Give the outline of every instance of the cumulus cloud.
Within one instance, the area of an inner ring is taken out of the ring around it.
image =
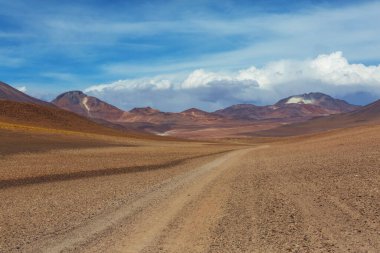
[[[301,93],[316,91],[324,92],[337,97],[351,97],[355,94],[370,93],[380,95],[380,66],[368,66],[361,64],[353,64],[348,62],[341,52],[336,52],[329,54],[322,54],[313,59],[301,60],[283,60],[271,62],[260,68],[253,66],[233,73],[212,72],[201,69],[196,70],[184,77],[177,76],[173,74],[169,76],[159,76],[151,78],[147,78],[120,80],[112,83],[97,85],[87,88],[86,92],[106,99],[110,102],[127,109],[136,106],[154,106],[163,110],[176,111],[196,106],[209,111],[236,103],[271,104],[284,97]]]

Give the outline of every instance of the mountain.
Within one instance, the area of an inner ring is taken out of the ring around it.
[[[71,91],[59,95],[52,103],[61,108],[78,114],[86,117],[104,126],[124,130],[146,132],[162,135],[169,135],[185,137],[188,136],[201,136],[205,137],[210,136],[210,133],[224,132],[230,135],[237,134],[250,134],[257,131],[263,131],[275,128],[280,130],[279,126],[297,122],[304,122],[320,116],[338,115],[352,112],[361,108],[360,107],[352,105],[342,100],[337,99],[322,93],[310,93],[292,96],[282,99],[273,105],[263,106],[258,106],[250,104],[238,104],[210,113],[196,108],[192,108],[178,113],[164,112],[158,110],[151,107],[145,107],[135,108],[129,111],[124,111],[97,98],[87,95],[80,91]],[[285,132],[288,126],[284,126]],[[310,127],[309,131],[314,128]]]
[[[0,100],[6,100],[11,101],[28,103],[47,106],[52,106],[52,104],[32,97],[27,95],[24,93],[16,89],[5,83],[1,82],[0,83]]]
[[[131,110],[129,112],[136,115],[150,115],[160,113],[160,111],[156,109],[154,109],[150,107],[142,107],[140,108],[134,108]]]
[[[98,99],[87,95],[80,91],[71,91],[59,95],[52,103],[59,107],[90,118],[105,120],[110,122],[126,124],[127,123],[136,123],[145,127],[145,125],[139,123],[147,123],[155,125],[169,125],[176,128],[180,125],[204,125],[218,123],[226,123],[226,121],[256,121],[260,120],[285,121],[287,122],[304,120],[318,116],[323,116],[352,111],[359,107],[349,104],[343,100],[335,99],[323,93],[311,93],[293,96],[280,100],[276,104],[267,106],[257,106],[249,104],[241,104],[235,105],[210,113],[194,108],[189,109],[179,113],[174,113],[162,112],[156,109],[149,107],[135,108],[127,112]]]
[[[324,117],[320,117],[314,118],[304,122],[300,122],[281,126],[280,127],[255,133],[255,135],[264,136],[290,136],[315,133],[336,129],[351,127],[355,127],[367,125],[380,124],[380,100],[352,111],[340,114],[335,114],[328,116]]]
[[[95,119],[100,119],[110,121],[116,121],[125,113],[118,108],[107,103],[95,97],[87,95],[80,91],[69,91],[58,96],[51,102],[55,105],[61,108],[78,114],[87,117]]]
[[[5,100],[0,100],[0,122],[38,127],[81,132],[86,132],[104,134],[120,135],[121,132],[102,126],[86,118],[54,106],[48,106],[28,103]]]
[[[247,120],[256,120],[263,119],[267,118],[272,109],[270,106],[258,106],[251,104],[238,104],[219,110],[215,111],[213,114],[232,119]]]
[[[147,122],[157,124],[175,124],[179,125],[186,124],[186,125],[193,124],[202,124],[206,123],[220,119],[220,117],[216,115],[194,108],[189,109],[179,113],[162,112],[156,109],[149,107],[143,108],[135,108],[124,114],[120,121],[129,122]]]
[[[175,130],[207,128],[213,124],[224,125],[225,119],[217,115],[194,108],[189,109],[179,113],[163,112],[150,107],[144,107],[142,108],[136,108],[124,113],[122,117],[118,120],[118,124],[121,124],[125,126],[131,127],[136,130],[144,131],[161,135],[169,131]]]
[[[281,100],[274,105],[280,107],[291,105],[310,105],[317,106],[324,109],[327,113],[331,114],[347,112],[355,110],[359,107],[358,106],[352,105],[343,100],[337,99],[325,94],[316,92],[314,93],[310,93],[294,96],[289,97]]]
[[[229,118],[243,120],[265,120],[298,119],[306,119],[318,116],[324,116],[341,113],[348,112],[355,110],[360,107],[348,103],[342,100],[332,98],[332,97],[322,93],[310,93],[288,97],[277,102],[276,104],[267,106],[258,106],[247,104],[234,105],[218,111],[214,112],[215,114]]]
[[[188,109],[179,113],[181,115],[195,121],[216,121],[221,119],[221,116],[211,113],[195,108],[192,108]]]
[[[61,94],[51,102],[60,108],[61,108],[92,119],[98,123],[110,127],[117,128],[121,126],[124,128],[131,130],[139,130],[151,132],[158,132],[165,131],[183,126],[208,124],[220,118],[219,116],[193,108],[180,113],[174,113],[162,112],[154,108],[148,107],[135,108],[129,111],[124,111],[101,100],[91,96],[89,96],[80,91],[72,91]]]

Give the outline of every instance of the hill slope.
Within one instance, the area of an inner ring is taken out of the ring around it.
[[[50,103],[37,99],[27,95],[24,93],[14,88],[7,84],[0,81],[0,100],[6,100],[19,102],[30,103],[39,105],[52,106]]]
[[[54,107],[20,102],[12,101],[0,100],[0,122],[24,125],[38,127],[82,132],[89,133],[120,135],[126,134],[119,131],[117,131],[100,125],[90,120],[73,113]]]
[[[314,133],[328,130],[366,125],[380,124],[380,100],[375,102],[351,112],[315,118],[308,121],[286,125],[276,128],[269,130],[258,132],[254,135],[267,136],[289,136]]]

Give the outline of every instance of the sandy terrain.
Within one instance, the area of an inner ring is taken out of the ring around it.
[[[50,151],[38,150],[3,153],[1,157],[0,186],[0,252],[380,252],[380,126],[373,126],[334,131],[305,137],[285,138],[276,141],[255,143],[255,139],[244,141],[245,145],[187,142],[124,141],[115,137],[94,139],[88,138],[89,145],[85,146],[86,136],[77,141],[83,144],[75,148],[68,144]]]

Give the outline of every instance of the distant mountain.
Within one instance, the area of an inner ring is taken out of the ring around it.
[[[269,114],[273,109],[269,106],[258,106],[251,104],[238,104],[219,110],[215,111],[213,114],[228,118],[242,120],[256,120],[263,119],[267,118]]]
[[[0,100],[5,100],[19,102],[30,103],[39,105],[52,106],[52,104],[32,97],[27,95],[24,93],[16,89],[5,83],[1,82],[0,83]]]
[[[357,110],[347,114],[347,116],[351,116],[356,122],[363,121],[380,121],[380,100],[378,100]]]
[[[193,120],[200,120],[213,121],[220,120],[221,118],[221,116],[211,113],[195,108],[192,108],[188,109],[179,113],[181,115],[185,117],[191,118]]]
[[[297,122],[304,122],[316,117],[351,112],[360,108],[322,93],[313,93],[291,96],[281,100],[273,105],[263,106],[258,106],[250,104],[241,104],[235,105],[210,113],[196,108],[192,108],[178,113],[162,112],[151,107],[147,107],[135,108],[129,111],[124,111],[101,100],[87,95],[80,91],[71,91],[59,95],[52,103],[59,107],[89,118],[100,124],[108,127],[142,131],[163,135],[171,134],[172,135],[179,133],[185,136],[186,132],[207,135],[207,131],[201,133],[203,129],[209,129],[233,132],[235,128],[244,133],[277,127],[281,125]]]
[[[322,93],[310,93],[293,96],[280,100],[276,104],[267,106],[258,106],[247,104],[234,105],[218,111],[214,112],[215,114],[230,118],[242,120],[254,120],[283,119],[296,118],[300,119],[305,118],[310,118],[318,116],[324,116],[341,113],[348,112],[355,110],[360,107],[348,103],[342,100],[332,98],[332,97]]]
[[[192,108],[179,113],[162,112],[156,109],[149,107],[143,108],[135,108],[124,114],[120,121],[129,122],[147,122],[157,124],[171,124],[180,125],[187,124],[185,125],[194,124],[207,124],[208,122],[217,120],[222,118],[221,117],[195,108]]]
[[[139,108],[133,108],[132,110],[128,111],[133,114],[148,115],[150,115],[160,113],[160,111],[156,109],[154,109],[150,107],[143,107]]]
[[[156,109],[149,107],[135,108],[127,112],[98,99],[87,95],[80,91],[71,91],[59,95],[52,103],[59,107],[90,118],[106,120],[106,121],[122,123],[147,123],[157,125],[174,125],[207,124],[230,121],[232,120],[245,121],[270,120],[281,121],[304,120],[318,116],[324,116],[352,111],[359,108],[342,100],[332,98],[332,97],[322,93],[311,93],[293,96],[280,100],[276,104],[267,106],[258,106],[250,104],[240,104],[231,106],[211,113],[200,110],[196,108],[192,108],[179,113],[174,113],[162,112]]]
[[[330,130],[342,128],[353,127],[375,124],[380,124],[380,100],[363,107],[357,109],[353,111],[339,114],[335,114],[325,117],[319,117],[311,119],[307,121],[291,124],[280,126],[280,127],[255,133],[255,135],[264,136],[289,136],[307,134],[315,133]]]
[[[324,109],[327,113],[331,114],[347,112],[355,110],[359,107],[358,106],[352,105],[343,100],[337,99],[325,94],[316,92],[317,93],[310,93],[294,96],[289,97],[281,100],[274,105],[280,107],[291,105],[310,105],[317,106]]]
[[[95,119],[100,119],[110,121],[117,121],[124,113],[124,111],[101,100],[95,97],[87,95],[80,91],[69,91],[58,96],[51,102],[55,105],[61,108],[78,114],[84,116]]]
[[[135,108],[129,111],[124,111],[101,100],[91,96],[89,96],[80,91],[71,91],[62,94],[52,101],[53,104],[61,108],[92,119],[101,124],[109,127],[118,128],[120,125],[122,128],[152,132],[154,133],[168,130],[184,126],[197,126],[211,123],[221,118],[218,116],[193,108],[180,113],[174,113],[162,112],[156,109],[149,107]]]

